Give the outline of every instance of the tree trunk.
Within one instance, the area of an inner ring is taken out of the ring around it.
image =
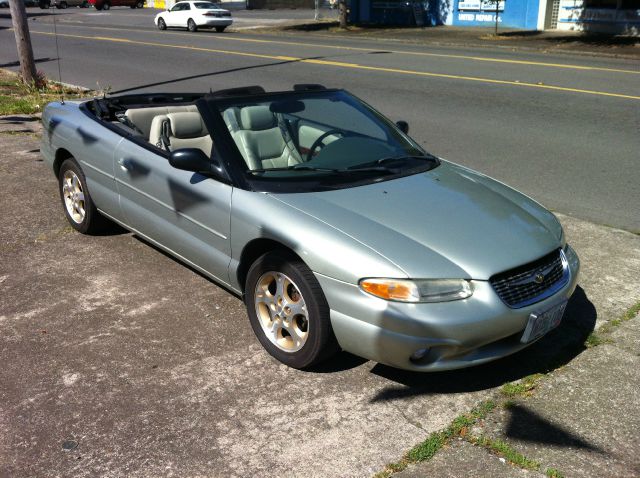
[[[20,65],[21,73],[23,81],[29,85],[34,85],[37,79],[37,74],[27,20],[25,5],[23,0],[9,0],[11,17],[14,30]]]
[[[339,0],[339,24],[340,28],[345,29],[347,28],[347,9],[346,0]]]

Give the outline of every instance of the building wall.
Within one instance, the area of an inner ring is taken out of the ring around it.
[[[515,28],[535,30],[539,28],[539,24],[540,0],[507,0],[498,3],[498,22],[501,27]],[[484,0],[455,0],[452,16],[452,24],[459,26],[490,26],[495,24],[496,5]]]
[[[625,9],[621,8],[590,8],[584,4],[583,0],[560,0],[557,28],[563,30],[573,30],[625,34],[640,36],[640,10]]]

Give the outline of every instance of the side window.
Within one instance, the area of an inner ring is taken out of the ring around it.
[[[182,10],[182,4],[177,4],[169,11],[174,12]]]
[[[183,5],[183,10],[189,10],[191,9],[190,4],[187,3]]]

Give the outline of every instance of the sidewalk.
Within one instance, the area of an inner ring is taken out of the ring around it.
[[[328,37],[372,39],[387,42],[400,42],[438,46],[503,48],[512,50],[537,51],[548,53],[565,53],[640,59],[640,37],[616,36],[601,34],[564,31],[551,31],[499,30],[499,35],[495,37],[493,28],[443,26],[422,28],[410,27],[401,28],[395,27],[376,27],[350,26],[346,31],[338,28],[336,22],[300,22],[273,29],[285,33],[305,31]]]

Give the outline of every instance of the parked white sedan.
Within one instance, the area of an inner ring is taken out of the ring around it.
[[[160,30],[165,30],[169,27],[187,28],[189,31],[194,32],[199,28],[214,28],[219,32],[223,32],[225,28],[233,23],[231,13],[227,10],[220,8],[219,4],[205,1],[182,1],[177,3],[167,11],[157,14],[154,21],[157,26]]]

